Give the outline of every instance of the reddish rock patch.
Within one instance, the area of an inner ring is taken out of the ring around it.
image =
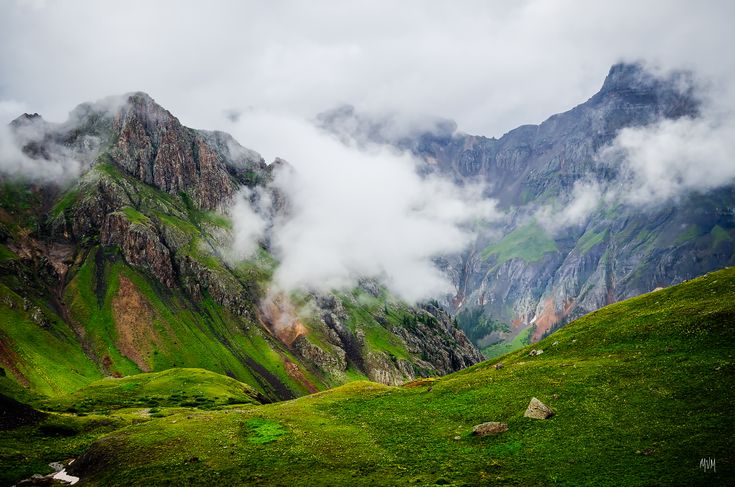
[[[7,340],[3,338],[0,338],[0,364],[5,369],[10,371],[13,375],[18,383],[19,383],[25,387],[29,387],[30,383],[26,376],[18,369],[17,364],[19,363],[20,359],[16,352],[12,348]]]
[[[318,388],[312,383],[308,379],[298,367],[295,363],[291,362],[288,358],[284,357],[283,356],[285,369],[288,375],[304,386],[310,393],[314,393],[319,392]]]
[[[117,336],[116,345],[123,355],[130,359],[144,372],[149,372],[151,368],[147,359],[155,348],[155,345],[160,344],[160,338],[153,327],[154,313],[149,304],[131,281],[124,276],[120,276],[118,292],[112,301],[112,310]]]

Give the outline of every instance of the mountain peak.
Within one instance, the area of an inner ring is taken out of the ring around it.
[[[620,62],[611,67],[606,77],[599,94],[634,92],[642,92],[663,94],[667,93],[692,96],[694,82],[692,73],[686,70],[664,71],[640,62]]]
[[[650,85],[655,79],[653,75],[646,68],[641,62],[621,62],[611,66],[603,84],[602,91],[611,91],[616,89],[632,87],[638,85]]]
[[[15,129],[26,126],[31,125],[38,123],[44,122],[42,116],[37,113],[28,114],[30,113],[24,113],[15,119],[10,122],[10,126]]]

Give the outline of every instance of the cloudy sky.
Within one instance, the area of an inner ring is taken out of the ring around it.
[[[366,152],[345,146],[317,131],[310,122],[317,113],[347,102],[366,112],[399,114],[407,122],[438,116],[455,120],[462,132],[498,137],[518,125],[539,122],[586,100],[598,90],[611,65],[620,61],[643,61],[656,70],[691,69],[709,98],[703,118],[624,132],[616,143],[618,152],[628,157],[633,184],[624,193],[643,202],[662,201],[684,190],[710,188],[735,179],[735,58],[729,51],[735,43],[735,1],[620,0],[615,2],[556,0],[500,1],[237,1],[88,1],[0,0],[0,122],[7,122],[23,112],[38,112],[50,121],[62,121],[76,104],[130,91],[146,91],[190,127],[225,130],[270,161],[278,155],[292,162],[298,174],[277,181],[296,205],[294,216],[274,235],[274,249],[282,263],[276,277],[285,288],[350,286],[358,275],[376,276],[403,298],[414,300],[448,291],[449,284],[431,265],[432,257],[460,250],[473,238],[462,229],[467,219],[480,218],[490,222],[499,217],[491,202],[477,200],[478,192],[460,191],[447,182],[419,179],[408,156],[381,150]],[[602,197],[618,197],[594,180],[579,185],[561,220],[579,224]],[[233,208],[240,250],[249,249],[265,225],[242,202]],[[10,173],[52,174],[0,140],[0,161]]]
[[[198,128],[220,128],[238,132],[225,115],[229,111],[257,116],[263,112],[308,118],[339,103],[350,103],[367,110],[436,115],[456,120],[463,131],[497,137],[522,123],[535,123],[585,100],[597,90],[611,64],[622,59],[643,59],[666,68],[694,67],[718,83],[732,83],[733,59],[722,50],[735,44],[735,2],[669,0],[598,2],[562,0],[508,1],[260,1],[131,1],[121,2],[87,1],[0,0],[0,114],[6,122],[19,108],[41,113],[49,120],[61,120],[79,102],[136,90],[146,91],[187,124]],[[238,138],[270,158],[277,150],[270,140],[259,140],[258,134],[237,133]]]

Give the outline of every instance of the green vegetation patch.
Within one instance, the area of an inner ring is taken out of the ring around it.
[[[61,215],[64,211],[72,206],[79,198],[80,193],[78,189],[74,187],[74,189],[67,191],[58,201],[54,206],[51,211],[51,215],[55,218]]]
[[[103,411],[135,407],[167,407],[182,406],[206,409],[235,404],[258,404],[256,391],[249,386],[234,379],[202,369],[182,368],[175,368],[160,372],[139,374],[119,379],[107,378],[93,383],[71,394],[46,401],[45,406],[50,409],[79,412]]]
[[[508,234],[499,242],[489,245],[481,252],[480,257],[485,261],[495,256],[498,266],[512,259],[518,258],[528,262],[538,262],[547,252],[557,252],[558,248],[554,240],[549,237],[544,230],[536,221],[532,223],[518,227]]]
[[[279,438],[287,433],[287,431],[282,425],[275,421],[259,418],[253,418],[244,423],[247,430],[247,438],[250,443],[257,444],[266,444],[275,441]]]
[[[733,239],[729,232],[719,225],[715,225],[711,230],[710,234],[713,240],[713,247],[717,247],[720,243],[730,241]]]
[[[508,332],[509,328],[508,324],[491,319],[484,314],[483,308],[479,307],[469,307],[463,309],[456,317],[457,325],[464,331],[467,336],[473,343],[477,343],[478,341],[496,331],[504,332]]]
[[[608,233],[608,229],[598,232],[594,232],[596,231],[589,229],[581,236],[576,245],[582,254],[589,252],[593,247],[605,240]]]
[[[517,350],[529,344],[532,328],[528,328],[519,332],[514,339],[506,342],[500,342],[484,347],[481,351],[486,358],[491,359]]]
[[[130,206],[126,206],[121,209],[129,223],[145,225],[150,223],[150,219],[146,216]]]
[[[6,246],[2,244],[0,244],[0,261],[14,260],[18,260],[18,256]]]
[[[693,224],[690,224],[678,235],[674,242],[674,245],[677,246],[687,242],[696,238],[700,234],[700,230],[698,226]]]

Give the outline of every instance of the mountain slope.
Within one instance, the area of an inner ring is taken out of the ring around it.
[[[612,67],[599,92],[580,105],[564,113],[554,115],[539,125],[523,125],[496,139],[456,132],[446,121],[430,131],[391,139],[391,119],[371,118],[345,107],[320,115],[321,126],[343,137],[365,142],[393,144],[425,160],[425,171],[442,174],[462,184],[479,183],[487,184],[486,196],[496,199],[505,212],[505,220],[482,227],[475,245],[461,255],[447,257],[445,267],[454,280],[456,292],[445,302],[473,341],[491,357],[507,347],[508,342],[536,341],[564,323],[603,306],[735,263],[735,189],[732,185],[704,193],[688,192],[668,202],[639,205],[619,199],[601,198],[580,223],[563,221],[563,208],[575,202],[575,185],[593,181],[590,192],[598,192],[607,186],[622,187],[628,175],[618,161],[604,152],[623,128],[650,126],[664,120],[698,118],[701,106],[690,74],[680,72],[662,76],[651,73],[639,64],[619,64]]]
[[[37,185],[2,177],[0,191],[0,364],[7,377],[34,392],[52,396],[68,393],[105,376],[117,377],[178,367],[204,368],[248,383],[269,400],[292,398],[359,377],[395,384],[419,376],[450,372],[479,361],[479,354],[443,311],[435,306],[412,307],[398,301],[368,282],[352,293],[318,296],[308,294],[270,297],[269,286],[275,263],[265,241],[251,259],[237,260],[227,255],[233,225],[225,211],[243,187],[268,192],[275,165],[267,166],[257,154],[240,146],[227,134],[189,129],[142,92],[77,107],[64,124],[49,124],[36,115],[20,117],[11,125],[27,156],[51,161],[57,152],[72,153],[86,164],[79,179],[63,185]],[[273,212],[277,212],[284,196],[275,195]],[[357,300],[372,303],[370,307],[357,306]]]
[[[603,308],[574,322],[534,346],[545,353],[531,357],[530,347],[502,357],[500,370],[489,361],[440,379],[423,379],[398,388],[360,381],[325,392],[277,404],[208,411],[170,411],[171,415],[132,426],[99,440],[69,468],[88,485],[148,485],[161,483],[303,485],[387,485],[407,483],[473,485],[495,483],[526,485],[557,483],[569,485],[730,485],[735,479],[735,423],[728,412],[734,399],[735,269],[731,268]],[[556,414],[549,420],[526,419],[522,414],[533,396],[552,407]],[[471,435],[473,425],[487,421],[506,421],[510,430],[495,436],[477,437]],[[716,461],[716,472],[699,467],[702,458]]]

